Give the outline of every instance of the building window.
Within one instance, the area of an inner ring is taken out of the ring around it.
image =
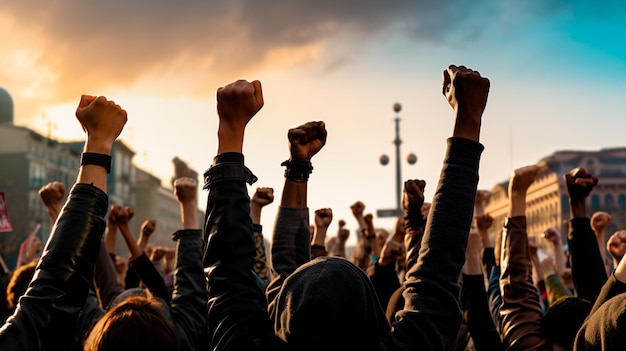
[[[605,207],[609,208],[609,209],[614,207],[614,199],[612,194],[607,194],[606,196],[605,194],[604,203]]]
[[[626,195],[622,194],[620,194],[618,198],[618,204],[621,210],[622,209],[626,209]]]
[[[592,209],[596,209],[596,210],[600,208],[600,198],[597,194],[593,194],[591,197],[591,205]]]

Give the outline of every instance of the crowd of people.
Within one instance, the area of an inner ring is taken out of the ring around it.
[[[559,228],[546,228],[543,236],[552,246],[552,255],[544,255],[527,231],[526,192],[540,171],[536,165],[516,169],[510,178],[508,215],[504,223],[496,223],[484,207],[489,194],[477,190],[481,152],[480,129],[490,87],[489,80],[470,68],[451,65],[443,73],[442,93],[453,110],[454,128],[448,142],[440,177],[431,202],[424,199],[425,181],[416,178],[404,181],[401,215],[391,232],[376,227],[363,202],[357,201],[350,207],[358,226],[356,248],[349,256],[345,250],[350,231],[342,219],[336,236],[327,235],[334,216],[331,208],[309,209],[307,202],[308,182],[313,170],[312,158],[326,146],[326,124],[321,121],[307,122],[287,131],[289,159],[283,162],[285,179],[275,221],[269,253],[265,249],[261,215],[263,208],[274,201],[274,189],[260,186],[250,198],[247,188],[258,180],[245,164],[242,152],[246,125],[264,105],[261,82],[240,80],[217,89],[218,130],[216,155],[204,175],[203,189],[208,191],[205,220],[197,218],[197,179],[178,178],[173,189],[181,211],[181,229],[171,235],[176,245],[174,251],[149,245],[156,221],[145,218],[137,240],[129,228],[133,208],[109,205],[106,191],[112,146],[127,121],[126,111],[108,98],[83,95],[75,114],[85,133],[85,145],[77,180],[66,195],[65,185],[51,179],[39,192],[54,228],[40,255],[30,253],[4,281],[7,304],[0,309],[4,323],[0,331],[0,350],[493,350],[626,350],[626,332],[619,332],[626,319],[626,231],[617,232],[606,241],[605,230],[612,217],[602,211],[589,216],[585,202],[599,179],[581,167],[564,174],[570,210],[567,234]],[[114,252],[118,231],[129,249],[127,260]],[[492,226],[502,228],[496,238],[488,237]]]

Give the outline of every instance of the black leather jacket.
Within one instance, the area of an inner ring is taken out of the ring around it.
[[[70,348],[78,317],[86,301],[94,272],[94,265],[100,245],[101,238],[106,224],[105,220],[108,204],[108,196],[102,191],[91,184],[75,184],[71,190],[38,264],[34,277],[25,295],[21,299],[14,313],[0,330],[0,350],[66,350]]]

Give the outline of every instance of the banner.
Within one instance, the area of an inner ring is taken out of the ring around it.
[[[11,225],[7,207],[5,193],[1,191],[0,192],[0,232],[8,232],[13,230]]]
[[[32,260],[35,253],[33,249],[33,245],[36,240],[41,244],[38,238],[35,237],[41,226],[42,225],[38,224],[28,236],[21,244],[19,249],[17,263],[16,267],[18,267],[25,263],[28,263],[28,261]]]

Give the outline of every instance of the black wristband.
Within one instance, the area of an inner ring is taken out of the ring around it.
[[[310,161],[291,160],[287,160],[283,162],[282,161],[281,166],[286,166],[286,169],[284,175],[286,178],[295,182],[304,182],[308,181],[309,175],[312,173],[313,167]]]
[[[106,169],[107,173],[110,173],[111,169],[112,156],[104,154],[87,152],[83,152],[81,155],[80,165],[97,165],[102,167]]]

